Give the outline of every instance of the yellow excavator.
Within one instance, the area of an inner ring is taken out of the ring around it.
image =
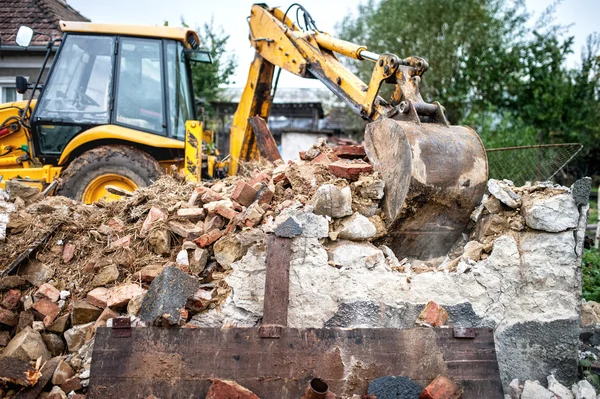
[[[352,111],[369,122],[365,134],[365,147],[369,160],[385,181],[384,212],[392,248],[426,258],[443,252],[452,244],[468,222],[470,214],[483,195],[487,178],[487,160],[485,150],[477,134],[467,127],[450,126],[440,103],[426,103],[419,93],[419,82],[429,66],[424,59],[417,57],[400,58],[393,54],[374,54],[364,46],[337,39],[319,30],[309,12],[297,3],[285,10],[255,3],[248,18],[250,42],[256,53],[230,132],[230,152],[224,162],[211,150],[213,138],[196,119],[190,75],[190,62],[210,62],[210,55],[200,49],[198,35],[190,29],[166,27],[142,27],[75,22],[59,22],[64,34],[44,86],[17,78],[17,90],[40,90],[38,100],[0,105],[0,175],[5,180],[16,178],[44,186],[60,179],[56,192],[89,203],[110,196],[107,185],[129,190],[147,185],[174,165],[194,180],[215,176],[219,170],[234,175],[240,162],[260,158],[256,137],[248,119],[258,115],[266,120],[270,112],[276,67],[304,78],[318,79],[349,106]],[[373,63],[373,71],[369,83],[363,82],[340,62],[338,55]],[[35,32],[22,26],[17,35],[18,43],[26,46]],[[380,94],[383,83],[391,85],[391,97],[385,100]]]

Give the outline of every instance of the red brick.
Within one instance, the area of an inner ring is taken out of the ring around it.
[[[202,208],[195,207],[193,208],[181,208],[177,210],[177,216],[183,218],[187,219],[191,221],[196,222],[202,219],[206,213],[204,209]]]
[[[152,207],[149,212],[142,226],[140,231],[141,235],[145,235],[149,231],[153,224],[159,221],[167,220],[167,215],[163,211],[156,207]]]
[[[0,324],[6,325],[12,327],[14,327],[18,325],[19,319],[17,315],[11,311],[6,309],[0,308]]]
[[[447,320],[448,315],[445,309],[436,303],[431,300],[425,307],[419,315],[417,321],[418,324],[424,324],[428,326],[435,327],[439,327],[445,324]]]
[[[209,246],[215,242],[222,237],[223,233],[219,230],[213,230],[203,235],[194,241],[199,247],[204,248]]]
[[[366,173],[371,173],[373,170],[372,165],[369,164],[363,161],[357,161],[339,160],[329,165],[329,169],[335,176],[349,180],[357,180],[361,174]]]
[[[339,157],[335,154],[331,152],[327,152],[329,153],[322,153],[320,154],[312,160],[312,163],[316,163],[326,165],[328,165],[334,162],[339,161]]]
[[[353,158],[353,159],[366,157],[366,154],[363,145],[343,145],[345,146],[340,146],[333,149],[334,153],[338,156],[342,158]]]
[[[56,304],[51,301],[47,299],[40,299],[33,304],[32,309],[36,312],[43,317],[44,326],[49,326],[56,318],[60,312],[60,308]]]
[[[235,210],[224,204],[218,204],[215,210],[217,214],[229,220],[235,219],[238,214]]]
[[[266,188],[259,192],[258,197],[258,204],[261,205],[270,204],[274,196],[274,192],[267,188]]]
[[[146,266],[136,273],[136,277],[139,277],[143,282],[150,283],[165,269],[165,265],[150,265]]]
[[[108,290],[108,297],[107,306],[111,308],[119,308],[127,305],[131,299],[139,295],[146,293],[146,290],[142,288],[137,284],[133,283],[128,283],[113,287]]]
[[[12,310],[17,308],[19,306],[19,302],[21,298],[21,291],[17,289],[10,289],[5,295],[1,304],[3,308]]]
[[[268,174],[264,172],[260,172],[251,180],[247,183],[251,186],[254,187],[255,184],[259,183],[263,183],[267,184],[270,182],[271,178]]]
[[[42,299],[47,299],[53,302],[57,302],[60,298],[60,291],[50,284],[44,282],[38,289],[35,293],[33,297],[37,300]]]
[[[273,183],[277,184],[278,183],[283,181],[288,180],[285,172],[281,172],[273,176]]]
[[[452,381],[448,377],[444,376],[439,376],[431,382],[425,389],[420,396],[419,399],[456,399],[460,398],[462,394],[462,390]]]
[[[111,243],[110,247],[114,249],[115,248],[129,248],[130,246],[131,239],[131,235],[127,235],[123,237],[116,240]]]
[[[308,160],[307,153],[306,151],[300,151],[299,154],[299,158],[302,160]]]
[[[213,190],[207,187],[202,186],[196,189],[199,193],[202,203],[207,203],[222,200],[223,198],[220,194]]]
[[[119,313],[116,312],[109,308],[106,308],[100,315],[96,321],[94,327],[95,328],[101,327],[105,327],[108,320],[112,318],[116,318],[119,317]]]
[[[75,248],[74,244],[70,243],[64,244],[62,256],[64,263],[67,263],[73,258],[74,254]]]
[[[108,289],[103,287],[98,287],[87,293],[86,300],[89,303],[95,306],[102,308],[106,308],[108,303],[109,291]]]
[[[250,185],[240,180],[236,185],[232,194],[231,199],[246,207],[253,203],[257,195],[257,191]]]
[[[259,399],[259,397],[247,389],[233,381],[221,380],[217,379],[213,379],[212,383],[209,389],[207,394],[206,399],[229,399],[233,398],[240,399]]]

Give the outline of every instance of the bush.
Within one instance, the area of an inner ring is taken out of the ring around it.
[[[600,250],[595,248],[585,249],[583,254],[582,275],[582,285],[583,297],[588,300],[600,302]]]

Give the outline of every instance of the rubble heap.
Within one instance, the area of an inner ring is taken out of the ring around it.
[[[490,180],[489,194],[474,213],[472,227],[447,256],[432,260],[398,259],[390,249],[377,242],[387,234],[380,203],[386,187],[367,161],[362,146],[329,147],[320,140],[297,161],[272,165],[242,164],[241,175],[195,185],[169,176],[118,201],[86,205],[61,197],[43,198],[16,183],[0,196],[0,347],[0,369],[15,371],[0,375],[5,386],[0,395],[10,397],[19,390],[45,389],[48,398],[76,397],[84,393],[89,382],[94,333],[97,327],[110,325],[116,317],[129,317],[133,326],[208,327],[257,326],[262,316],[267,233],[292,238],[289,327],[413,327],[418,318],[421,325],[449,325],[494,328],[502,378],[506,386],[514,378],[537,378],[557,369],[557,378],[570,384],[575,376],[569,363],[577,354],[577,333],[571,337],[579,318],[580,282],[576,276],[580,260],[581,222],[587,204],[574,197],[569,188],[545,184],[516,188],[510,182]],[[544,347],[543,368],[531,360],[541,352],[533,332],[541,322],[551,330],[558,349]],[[512,340],[517,336],[529,341],[531,349],[519,356]],[[435,307],[430,316],[418,317],[431,300],[444,306],[445,317]],[[19,261],[18,254],[35,253]]]

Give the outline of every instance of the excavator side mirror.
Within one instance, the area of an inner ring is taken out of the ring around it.
[[[21,25],[23,26],[20,26],[17,32],[16,38],[15,40],[18,45],[24,47],[28,47],[30,44],[34,34],[34,31],[29,27],[25,26]]]
[[[23,94],[28,90],[30,85],[26,78],[22,76],[17,76],[16,79],[16,90],[19,94]]]
[[[187,50],[187,49],[183,51],[187,60],[193,62],[208,63],[212,63],[212,58],[210,52],[207,50]]]

